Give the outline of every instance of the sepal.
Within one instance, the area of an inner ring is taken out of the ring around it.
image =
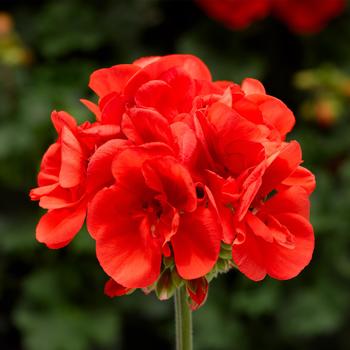
[[[174,295],[176,288],[180,287],[183,283],[183,281],[178,274],[175,268],[171,267],[172,268],[166,268],[161,274],[156,284],[155,288],[155,292],[159,300],[166,300],[170,298]]]

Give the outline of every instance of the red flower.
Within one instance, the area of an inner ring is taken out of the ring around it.
[[[49,248],[59,248],[67,245],[81,228],[85,220],[87,203],[90,194],[86,189],[88,160],[91,154],[91,140],[94,140],[93,148],[101,142],[118,135],[119,129],[114,126],[104,127],[88,123],[78,126],[72,116],[64,112],[53,112],[51,118],[59,136],[57,142],[49,147],[43,158],[38,177],[38,187],[30,191],[31,200],[39,200],[39,205],[48,211],[40,220],[36,230],[36,236],[39,242],[45,243]]]
[[[314,240],[312,226],[308,223],[309,215],[309,204],[308,197],[315,184],[313,175],[299,166],[301,159],[300,147],[295,141],[284,146],[280,151],[263,162],[253,169],[244,173],[235,180],[231,179],[225,180],[211,174],[211,180],[217,188],[216,193],[224,228],[224,239],[226,243],[233,243],[232,256],[239,269],[250,278],[254,280],[259,280],[264,278],[266,274],[279,279],[286,279],[294,277],[309,263],[313,250]],[[275,196],[272,192],[280,189]],[[298,178],[294,175],[298,173]]]
[[[217,0],[216,1],[210,0],[197,0],[198,3],[208,15],[222,22],[231,29],[242,29],[248,26],[256,20],[262,19],[267,16],[270,6],[270,0]]]
[[[274,11],[279,18],[286,22],[290,29],[298,33],[313,33],[318,32],[324,28],[328,22],[330,20],[342,13],[345,7],[345,0],[273,0],[273,7]]]
[[[96,253],[98,261],[110,279],[105,286],[105,293],[110,296],[129,294],[136,288],[142,288],[145,293],[155,290],[160,299],[170,298],[178,286],[186,285],[190,305],[194,310],[204,303],[208,290],[208,281],[219,272],[224,272],[235,263],[240,271],[253,280],[260,280],[267,274],[275,278],[284,279],[294,277],[309,263],[313,250],[313,234],[309,219],[309,196],[316,186],[313,174],[301,166],[302,158],[300,146],[296,141],[286,142],[286,136],[295,124],[294,115],[283,102],[266,94],[263,84],[253,79],[245,79],[241,86],[231,82],[213,82],[206,66],[198,58],[188,55],[169,55],[171,56],[143,58],[130,65],[121,65],[96,71],[91,75],[90,86],[99,96],[98,105],[83,99],[84,104],[96,115],[96,122],[79,125],[65,112],[53,112],[52,119],[59,136],[56,143],[50,146],[43,158],[38,178],[38,187],[31,191],[31,198],[39,201],[40,206],[48,210],[37,225],[37,239],[52,248],[59,248],[69,243],[82,226],[86,216],[89,233],[96,242]]]
[[[209,272],[215,263],[219,253],[221,237],[221,229],[217,222],[217,212],[209,205],[197,205],[196,189],[189,173],[173,156],[173,152],[164,144],[152,143],[128,148],[116,157],[112,165],[112,169],[116,184],[99,192],[90,205],[89,211],[88,228],[96,240],[97,257],[105,271],[118,283],[129,288],[140,288],[149,286],[156,281],[160,273],[162,255],[169,256],[173,250],[176,267],[180,276],[186,279],[198,278]]]
[[[297,33],[315,33],[320,31],[326,26],[327,22],[340,14],[345,8],[345,0],[252,0],[248,1],[244,0],[197,0],[198,3],[209,16],[221,22],[228,27],[232,29],[241,29],[246,27],[256,20],[263,19],[271,12],[288,25],[291,30]]]
[[[254,214],[249,211],[244,222],[239,231],[242,236],[236,244],[234,243],[232,254],[234,261],[242,272],[250,278],[257,281],[263,279],[267,274],[276,279],[289,279],[295,277],[310,262],[314,246],[314,237],[312,227],[309,222],[309,204],[306,191],[299,187],[293,187],[289,189],[279,192],[260,206]]]

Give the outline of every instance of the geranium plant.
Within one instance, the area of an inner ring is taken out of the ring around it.
[[[295,277],[310,261],[314,247],[314,235],[309,219],[309,197],[315,186],[314,175],[302,166],[301,148],[297,141],[286,142],[286,136],[294,126],[295,119],[292,113],[282,101],[267,94],[259,81],[248,78],[241,85],[228,81],[212,81],[210,72],[201,60],[191,55],[168,55],[170,56],[141,58],[132,63],[97,70],[91,75],[89,86],[98,96],[98,104],[85,100],[81,100],[94,115],[95,121],[78,125],[73,117],[64,111],[53,112],[51,118],[58,135],[57,141],[51,145],[43,157],[38,178],[38,186],[30,192],[31,200],[38,200],[41,207],[47,210],[37,225],[36,239],[51,248],[61,248],[70,243],[86,221],[89,233],[96,243],[96,255],[99,263],[109,278],[105,286],[105,293],[111,297],[128,294],[139,288],[146,293],[154,291],[160,300],[175,296],[178,349],[191,349],[191,311],[201,306],[206,300],[209,282],[220,273],[235,268],[254,281],[262,280],[266,275],[283,280]]]

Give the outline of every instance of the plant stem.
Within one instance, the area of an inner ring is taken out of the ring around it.
[[[187,303],[186,288],[187,287],[183,286],[176,289],[175,294],[175,313],[176,335],[176,350],[193,350],[192,341],[192,313]]]

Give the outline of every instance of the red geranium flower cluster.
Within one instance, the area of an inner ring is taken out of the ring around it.
[[[48,210],[37,226],[37,239],[51,248],[59,248],[67,245],[81,228],[87,215],[87,229],[96,242],[96,253],[99,263],[110,278],[104,289],[109,296],[122,295],[138,288],[148,291],[155,290],[161,299],[171,296],[175,288],[185,283],[193,309],[205,301],[209,280],[216,274],[235,266],[250,279],[259,281],[267,274],[276,279],[288,279],[297,275],[310,261],[314,246],[313,229],[309,222],[309,196],[315,186],[314,176],[300,165],[302,161],[301,149],[296,141],[286,142],[286,135],[293,127],[295,120],[291,111],[279,100],[266,94],[261,82],[248,78],[240,85],[226,81],[213,82],[209,71],[202,61],[192,55],[171,55],[140,59],[131,64],[119,65],[95,71],[91,76],[89,87],[99,96],[98,105],[86,100],[81,100],[95,115],[96,121],[78,125],[67,112],[52,112],[52,121],[58,133],[58,140],[44,154],[38,179],[38,186],[30,192],[32,200],[38,200],[41,207]]]
[[[242,29],[247,27],[253,22],[264,18],[271,13],[287,24],[290,29],[297,33],[313,33],[318,32],[326,26],[327,22],[340,14],[345,9],[345,0],[248,0],[197,0],[198,4],[204,9],[208,15],[222,22],[231,29]]]

